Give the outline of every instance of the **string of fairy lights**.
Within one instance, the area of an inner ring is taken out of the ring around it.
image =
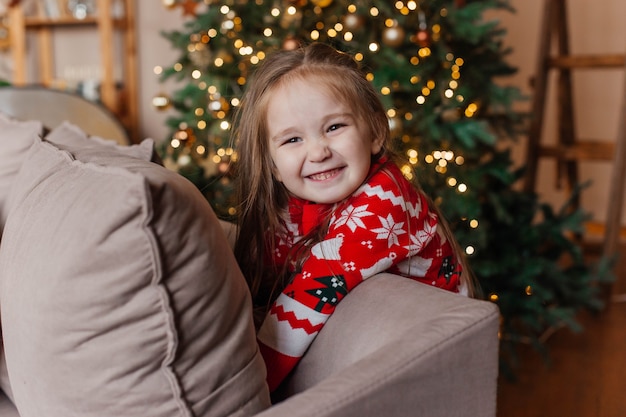
[[[237,62],[240,73],[234,81],[238,87],[244,88],[247,81],[247,71],[265,59],[267,47],[265,42],[249,42],[243,37],[244,21],[227,2],[184,0],[161,0],[167,8],[181,7],[185,14],[195,16],[198,8],[219,8],[219,17],[212,26],[190,36],[186,51],[194,69],[177,62],[172,67],[177,72],[190,71],[190,76],[198,89],[207,93],[207,106],[194,109],[196,119],[194,128],[186,122],[181,123],[171,138],[169,145],[172,151],[167,153],[162,160],[169,169],[177,170],[193,161],[203,166],[206,175],[213,175],[217,172],[224,173],[229,169],[229,163],[237,160],[237,150],[217,143],[216,136],[227,136],[231,126],[230,116],[239,104],[239,97],[227,97],[212,80],[211,71]],[[308,41],[340,38],[342,42],[363,44],[356,34],[363,26],[366,18],[375,19],[380,18],[381,12],[377,7],[365,6],[357,1],[347,6],[344,13],[333,21],[325,23],[323,9],[331,5],[334,0],[309,0],[314,5],[313,12],[319,19],[308,33]],[[461,111],[453,110],[445,117],[456,118],[460,117],[473,118],[479,108],[477,103],[465,103],[465,97],[457,91],[461,83],[461,71],[465,61],[450,52],[445,55],[445,67],[450,69],[448,82],[442,90],[434,79],[423,80],[418,74],[408,74],[410,84],[421,87],[414,99],[418,107],[425,105],[434,93],[442,94],[445,99],[456,102]],[[431,45],[441,39],[442,27],[436,23],[429,25],[424,12],[416,0],[394,2],[393,6],[400,15],[407,16],[412,13],[417,13],[418,28],[408,39],[417,47],[409,62],[414,66],[432,55]],[[265,24],[261,34],[268,40],[280,35],[278,30],[297,24],[303,19],[302,7],[308,0],[274,0],[262,20]],[[395,18],[387,17],[382,22],[381,39],[366,42],[367,53],[377,54],[383,46],[396,47],[406,41],[406,30]],[[448,149],[439,149],[424,155],[423,160],[439,174],[446,175],[451,164],[462,166],[465,161],[463,157]],[[411,137],[402,133],[402,118],[409,121],[414,117],[413,110],[402,113],[397,109],[391,107],[387,112],[392,132],[400,135],[404,143],[411,143]],[[417,149],[406,150],[407,163],[401,168],[405,176],[411,179],[416,165],[420,164],[420,155]],[[196,140],[194,131],[205,131],[215,122],[220,135],[208,134],[210,144]],[[230,50],[239,55],[237,59],[223,49],[212,50],[211,45],[219,37],[226,37],[230,43]],[[170,107],[170,98],[164,93],[158,93],[151,102],[156,109],[163,110]],[[467,184],[449,175],[444,182],[461,194],[469,191]],[[288,36],[282,40],[281,47],[285,49],[297,48],[299,42],[295,37]],[[382,96],[393,95],[394,85],[385,85],[379,88]],[[465,219],[472,230],[478,228],[480,222],[476,219]],[[367,58],[363,52],[356,52],[353,57],[359,62]],[[476,250],[469,244],[464,250],[471,256]],[[448,10],[444,8],[438,11],[442,19],[446,17]],[[162,75],[163,68],[158,66],[153,70],[157,76]],[[369,81],[374,81],[376,75],[372,71],[366,75]],[[266,0],[254,0],[256,5],[262,6]]]

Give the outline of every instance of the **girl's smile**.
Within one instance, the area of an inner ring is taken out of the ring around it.
[[[378,153],[382,146],[382,139],[373,139],[361,121],[357,119],[349,106],[337,100],[328,90],[323,82],[317,83],[305,78],[295,78],[277,87],[270,93],[267,117],[270,153],[275,166],[274,174],[277,179],[282,182],[290,193],[302,199],[318,203],[335,203],[348,197],[362,185],[369,172],[372,155]]]
[[[338,175],[339,175],[342,169],[338,168],[339,169],[334,169],[316,174],[310,175],[309,174],[308,178],[315,181],[323,181],[328,180],[332,178],[334,178]]]

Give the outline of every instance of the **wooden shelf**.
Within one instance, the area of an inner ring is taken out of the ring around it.
[[[50,18],[46,17],[28,16],[24,16],[24,25],[26,29],[40,28],[45,27],[79,27],[83,26],[87,27],[92,26],[98,26],[99,20],[97,16],[92,16],[82,19],[78,19],[71,17]],[[124,29],[127,25],[127,20],[122,18],[118,18],[114,19],[111,19],[112,25],[117,29]]]
[[[87,17],[83,19],[78,19],[71,17],[50,18],[46,17],[28,16],[30,17],[24,17],[24,23],[27,28],[49,26],[93,26],[97,25],[98,21],[97,17],[93,16]]]
[[[586,68],[590,69],[601,68],[624,68],[626,56],[623,54],[605,54],[603,55],[574,55],[553,57],[548,59],[548,67],[564,69],[569,68]]]
[[[615,143],[611,142],[605,142],[597,140],[579,140],[575,143],[570,145],[561,144],[552,146],[544,145],[539,145],[539,156],[552,157],[564,161],[613,161],[615,154]]]
[[[100,48],[100,71],[102,75],[99,81],[100,101],[121,120],[133,141],[139,141],[138,124],[136,42],[134,18],[134,0],[121,0],[123,11],[123,17],[112,16],[112,0],[96,0],[96,14],[80,19],[64,15],[60,17],[38,16],[25,16],[20,4],[9,9],[9,23],[11,34],[11,52],[13,60],[13,84],[20,86],[31,84],[38,84],[48,87],[59,86],[59,79],[54,70],[55,53],[52,40],[54,32],[61,28],[84,27],[95,31],[98,35]],[[27,79],[27,58],[31,52],[27,50],[26,36],[30,32],[36,35],[38,76],[31,80]],[[114,38],[116,33],[120,33],[123,39],[122,52],[116,55]],[[116,66],[122,68],[123,87],[120,89],[114,77]]]

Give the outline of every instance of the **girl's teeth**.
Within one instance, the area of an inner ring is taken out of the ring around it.
[[[312,175],[310,177],[311,179],[316,180],[325,180],[334,176],[337,171],[338,170],[331,170],[333,171],[329,171]]]

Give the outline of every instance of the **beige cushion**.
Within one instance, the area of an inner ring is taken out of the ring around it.
[[[0,235],[8,213],[8,195],[15,178],[29,149],[39,135],[43,133],[43,126],[41,122],[35,120],[23,121],[18,121],[0,114],[0,219]],[[84,160],[90,158],[90,154],[100,155],[104,146],[107,150],[120,153],[149,161],[152,157],[154,146],[152,139],[142,141],[139,145],[127,146],[120,146],[114,141],[94,136],[90,137],[79,127],[68,122],[64,122],[48,134],[47,139],[62,146],[82,149],[81,154]],[[0,339],[0,387],[9,398],[13,398],[6,369],[2,343]]]
[[[41,122],[37,121],[21,121],[15,120],[0,112],[0,240],[3,229],[8,214],[7,201],[11,187],[17,175],[28,150],[34,142],[35,138],[43,132],[43,126]],[[0,339],[0,389],[4,390],[10,399],[12,396],[7,375],[2,343]]]
[[[0,112],[0,236],[7,216],[6,202],[10,189],[11,185],[21,166],[23,160],[27,151],[33,143],[34,139],[42,133],[43,127],[40,121],[20,121],[14,120]]]
[[[117,152],[115,147],[83,147],[57,145],[38,140],[29,152],[9,200],[10,212],[0,253],[0,306],[7,366],[15,402],[21,417],[188,416],[251,415],[269,405],[263,362],[256,346],[249,295],[217,219],[197,189],[182,177],[158,165]]]
[[[0,234],[8,213],[8,194],[29,149],[43,130],[42,122],[36,121],[18,121],[0,114],[0,184]],[[97,158],[102,157],[103,150],[114,154],[119,153],[149,161],[153,156],[154,142],[149,138],[137,145],[129,146],[119,146],[115,141],[93,136],[89,137],[81,128],[68,122],[64,122],[48,134],[46,139],[62,147],[81,149],[81,157],[85,162],[92,158],[92,154]],[[5,363],[2,341],[0,339],[0,387],[11,400],[13,398]]]
[[[76,150],[77,148],[81,149],[81,162],[90,162],[93,158],[100,159],[104,148],[109,152],[115,152],[149,161],[153,158],[154,144],[153,139],[144,139],[140,144],[128,146],[119,145],[118,142],[96,136],[90,136],[79,127],[69,122],[65,121],[53,130],[46,136],[46,140],[52,142],[62,149]]]

